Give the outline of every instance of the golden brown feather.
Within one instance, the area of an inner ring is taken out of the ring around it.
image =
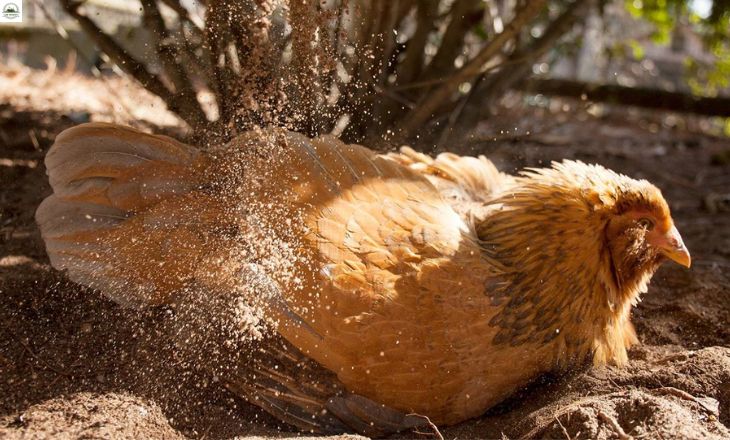
[[[446,154],[433,159],[408,149],[384,156],[328,136],[315,139],[276,129],[252,131],[206,154],[174,141],[108,125],[89,124],[62,133],[46,159],[54,192],[36,214],[54,267],[68,269],[70,278],[101,290],[123,303],[140,305],[174,301],[184,284],[194,282],[211,292],[238,289],[252,269],[263,272],[276,288],[267,297],[270,317],[278,321],[277,332],[296,355],[320,366],[333,383],[330,387],[300,386],[286,370],[265,376],[266,382],[238,381],[239,389],[256,394],[252,400],[285,420],[308,429],[383,433],[416,426],[405,414],[418,413],[441,425],[477,416],[543,372],[581,364],[591,358],[595,364],[627,362],[626,350],[636,339],[629,312],[660,263],[667,258],[689,266],[689,255],[673,224],[666,202],[657,188],[597,166],[568,161],[513,177],[502,174],[485,158],[469,158]],[[94,157],[83,166],[71,165],[82,152]],[[320,389],[341,390],[327,400]]]

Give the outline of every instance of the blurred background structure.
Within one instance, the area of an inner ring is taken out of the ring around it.
[[[4,39],[2,50],[5,59],[14,59],[30,67],[39,68],[46,68],[46,57],[51,56],[59,64],[67,63],[69,56],[75,57],[80,55],[84,58],[76,63],[81,72],[90,73],[92,65],[87,62],[99,63],[102,54],[88,37],[84,35],[77,22],[64,11],[60,3],[54,0],[42,2],[25,2],[23,22],[3,25],[2,32]],[[104,17],[99,26],[127,47],[130,52],[139,57],[150,56],[141,50],[150,38],[145,36],[140,26],[139,6],[132,2],[120,0],[92,0],[85,3],[90,15]],[[67,32],[69,40],[62,38],[57,31],[59,27]]]

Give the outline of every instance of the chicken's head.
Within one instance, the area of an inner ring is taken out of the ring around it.
[[[666,202],[657,188],[644,181],[636,181],[632,187],[618,191],[613,216],[609,219],[606,229],[606,241],[609,247],[618,285],[633,284],[639,281],[644,275],[653,273],[663,261],[672,260],[685,267],[690,267],[691,257],[672,219]]]
[[[626,363],[626,349],[635,339],[629,323],[630,309],[646,289],[651,277],[662,262],[669,259],[689,267],[690,256],[672,220],[667,203],[658,188],[646,180],[633,179],[600,166],[567,160],[548,168],[528,169],[490,205],[491,211],[475,227],[488,257],[504,268],[504,296],[516,295],[495,322],[523,323],[530,319],[538,330],[545,328],[545,337],[551,336],[552,326],[558,327],[567,345],[576,347],[565,357],[579,359],[592,352],[596,363]],[[509,332],[522,329],[509,324]]]

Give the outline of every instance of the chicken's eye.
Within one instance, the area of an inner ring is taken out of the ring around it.
[[[639,226],[646,230],[652,230],[654,226],[654,222],[651,219],[647,218],[640,218],[637,222]]]

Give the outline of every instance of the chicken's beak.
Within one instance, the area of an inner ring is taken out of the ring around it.
[[[685,267],[689,268],[691,264],[691,257],[688,250],[684,244],[681,236],[675,226],[671,226],[673,227],[664,235],[660,238],[656,244],[662,254],[673,261]]]

